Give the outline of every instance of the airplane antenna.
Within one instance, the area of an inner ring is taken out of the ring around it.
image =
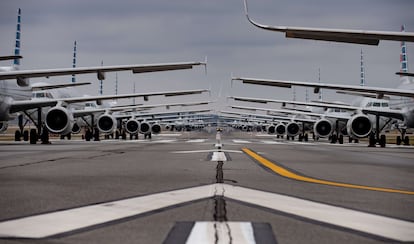
[[[363,51],[361,48],[361,55],[360,70],[360,86],[365,86],[365,71],[363,59]]]
[[[76,63],[77,47],[77,41],[74,42],[73,54],[73,58],[72,67],[75,68],[76,68]],[[72,75],[72,83],[75,83],[76,81],[75,75]]]
[[[18,12],[17,24],[16,35],[15,50],[14,52],[15,56],[20,56],[20,52],[21,34],[21,10],[19,7]],[[20,60],[19,58],[15,58],[13,63],[16,67],[20,65]]]

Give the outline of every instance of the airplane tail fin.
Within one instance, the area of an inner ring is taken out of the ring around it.
[[[407,49],[405,41],[401,41],[400,48],[401,46],[400,61],[400,72],[408,73],[408,69],[407,52],[406,48]],[[407,83],[411,82],[409,77],[407,76],[400,76],[401,83]],[[403,24],[401,27],[401,32],[405,32],[405,27]]]
[[[360,70],[360,86],[365,86],[365,71],[363,59],[363,52],[361,48],[361,55]]]
[[[20,52],[21,34],[21,10],[19,7],[18,12],[17,25],[16,34],[16,38],[14,54],[16,56],[20,56]],[[18,58],[14,59],[13,64],[16,68],[17,67],[20,65],[20,60],[21,59]]]
[[[73,56],[73,60],[72,67],[75,68],[76,68],[76,63],[77,47],[77,41],[74,42]],[[75,75],[72,75],[72,83],[75,83],[76,82],[76,78]]]

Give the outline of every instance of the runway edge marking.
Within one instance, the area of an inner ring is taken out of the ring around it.
[[[401,194],[414,195],[414,191],[408,191],[388,188],[384,188],[374,187],[344,183],[330,181],[312,178],[296,174],[270,161],[247,148],[242,148],[242,151],[263,165],[279,175],[292,179],[305,182],[320,184],[332,186],[348,188],[359,189],[374,191],[386,192],[391,193],[397,193]]]

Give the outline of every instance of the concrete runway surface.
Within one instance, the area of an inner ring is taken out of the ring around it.
[[[284,141],[264,134],[222,131],[221,137],[222,149],[217,148],[216,133],[195,132],[167,133],[155,136],[150,140],[123,141],[109,140],[97,142],[71,141],[52,141],[52,145],[32,145],[22,142],[0,142],[0,243],[384,243],[414,242],[414,147],[394,146],[389,145],[385,148],[369,148],[365,143],[355,144],[333,145],[326,142],[303,142]]]

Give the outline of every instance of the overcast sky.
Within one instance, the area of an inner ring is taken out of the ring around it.
[[[399,77],[394,74],[399,68],[400,42],[382,41],[379,46],[371,46],[291,39],[286,39],[283,33],[265,31],[252,26],[244,16],[243,0],[176,0],[172,1],[162,0],[103,0],[95,1],[73,0],[2,0],[0,4],[0,56],[13,54],[17,9],[22,8],[22,69],[51,68],[62,68],[71,67],[73,42],[78,41],[78,66],[100,66],[102,59],[105,65],[201,61],[208,56],[208,71],[206,76],[202,67],[189,70],[134,75],[128,72],[118,72],[119,93],[131,93],[134,81],[138,92],[188,89],[211,88],[213,97],[203,96],[191,100],[218,99],[221,109],[226,102],[225,95],[246,96],[279,99],[292,99],[291,89],[248,85],[235,81],[231,87],[230,75],[259,78],[317,81],[320,68],[322,83],[359,84],[360,53],[363,49],[367,86],[395,87],[399,82]],[[249,0],[249,11],[252,18],[262,24],[373,30],[399,31],[401,24],[406,24],[406,31],[414,31],[414,0],[288,0]],[[98,94],[98,82],[93,75],[78,75],[77,81],[93,81],[93,86],[80,88],[82,92],[94,95]],[[115,74],[111,73],[104,82],[104,94],[115,93]],[[324,91],[324,97],[328,99],[350,101],[351,97],[339,96],[331,91]],[[414,66],[414,44],[408,43],[409,68]],[[33,79],[32,82],[39,81],[57,82],[71,81],[69,76],[50,79]],[[305,101],[305,88],[296,89],[296,100]],[[309,92],[310,99],[316,99],[316,95]],[[190,98],[182,98],[174,101],[184,101]]]

